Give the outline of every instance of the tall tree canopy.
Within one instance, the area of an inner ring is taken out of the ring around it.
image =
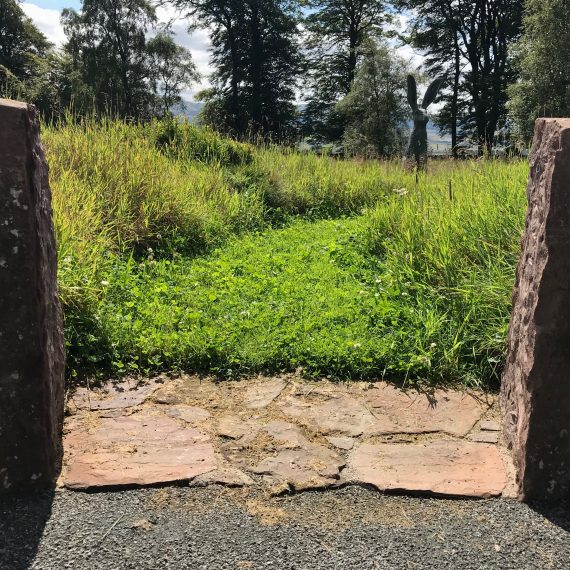
[[[147,83],[149,74],[146,47],[146,35],[148,27],[156,22],[155,10],[148,0],[84,0],[80,13],[70,9],[63,10],[62,20],[68,40],[66,50],[70,55],[83,83],[89,87],[89,94],[98,112],[112,112],[124,117],[140,118],[148,114],[152,106],[152,102]]]
[[[566,0],[525,0],[524,32],[516,48],[516,62],[520,75],[519,81],[510,86],[509,93],[510,97],[509,110],[513,120],[515,133],[524,142],[528,142],[532,137],[534,120],[540,116],[570,116],[570,2]]]
[[[26,83],[32,80],[41,73],[42,61],[48,55],[51,45],[46,38],[33,23],[30,18],[26,16],[17,0],[0,0],[0,93],[6,94],[11,91],[25,90]]]
[[[69,101],[78,113],[94,111],[99,114],[113,113],[121,117],[139,120],[169,113],[174,105],[181,103],[180,92],[198,78],[190,52],[175,43],[168,31],[163,31],[149,40],[149,33],[157,22],[155,9],[149,0],[83,0],[81,12],[67,9],[62,12],[62,21],[68,40],[65,46],[67,73],[67,89]]]
[[[481,148],[489,148],[493,145],[496,132],[506,118],[507,85],[515,79],[510,46],[520,36],[522,11],[522,0],[399,0],[398,5],[412,14],[412,42],[428,55],[428,70],[445,74],[452,88],[452,93],[448,100],[447,112],[442,114],[449,122],[445,125],[453,134],[458,122],[464,134],[471,134]]]
[[[161,32],[147,42],[147,50],[149,57],[150,80],[153,91],[157,96],[156,105],[158,115],[170,114],[174,106],[181,104],[181,91],[186,87],[199,79],[199,75],[190,53],[186,48],[177,44],[167,32]]]
[[[306,127],[328,139],[341,138],[343,131],[342,118],[334,111],[337,101],[349,93],[354,79],[362,45],[368,38],[380,36],[385,18],[383,3],[379,0],[308,0],[309,14],[305,20],[308,37],[308,47],[310,64],[308,68],[307,85],[309,92],[309,100],[304,114]]]
[[[206,122],[214,122],[216,127],[239,136],[262,134],[283,137],[291,127],[295,114],[294,100],[296,83],[302,70],[302,64],[297,41],[298,3],[293,0],[172,0],[173,4],[191,18],[193,28],[199,26],[209,30],[212,44],[212,59],[215,69],[212,79],[214,87],[202,96],[208,101],[202,117]]]
[[[409,112],[405,90],[407,69],[407,63],[385,45],[370,39],[362,47],[362,56],[349,94],[337,104],[337,110],[345,117],[346,127],[344,138],[345,147],[350,154],[364,155],[370,157],[390,156],[401,152],[408,132],[407,123]]]

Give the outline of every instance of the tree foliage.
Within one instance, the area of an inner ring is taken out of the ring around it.
[[[447,105],[440,124],[453,132],[459,127],[465,136],[469,136],[482,148],[493,146],[496,132],[506,121],[507,86],[515,79],[515,71],[512,64],[511,44],[520,36],[522,9],[522,0],[400,0],[397,5],[412,12],[412,42],[427,54],[427,67],[432,72],[441,73],[447,78],[452,90],[451,96],[447,96]]]
[[[516,64],[521,78],[509,88],[510,99],[509,108],[516,134],[523,142],[527,142],[532,138],[534,121],[537,117],[570,116],[570,2],[566,0],[525,0],[524,32],[516,48]]]
[[[201,95],[207,104],[201,119],[208,124],[215,118],[215,126],[225,132],[241,137],[248,135],[274,136],[282,139],[291,129],[295,116],[294,100],[296,83],[302,70],[302,62],[297,41],[298,3],[290,0],[174,0],[174,5],[183,11],[191,20],[193,27],[199,26],[209,30],[212,46],[212,62],[215,68],[212,80],[214,87]]]
[[[315,132],[327,140],[341,138],[343,131],[342,116],[336,112],[336,102],[350,92],[361,53],[360,48],[367,39],[380,36],[385,18],[383,4],[378,0],[309,0],[308,5],[311,11],[305,20],[308,37],[309,64],[306,83],[310,96],[304,115],[305,129]]]
[[[187,86],[195,82],[200,78],[189,50],[177,44],[170,35],[165,32],[161,32],[147,42],[147,50],[150,59],[149,64],[151,85],[154,93],[158,95],[156,103],[157,114],[162,115],[170,114],[174,106],[182,104],[181,91]]]
[[[114,114],[120,117],[138,120],[168,113],[175,104],[179,103],[181,90],[197,79],[197,73],[189,52],[184,48],[177,45],[165,30],[149,40],[149,33],[157,22],[155,9],[149,0],[83,0],[81,12],[67,9],[62,12],[62,21],[68,40],[65,46],[68,70],[68,103],[79,113],[94,111],[98,114]]]
[[[45,98],[45,91],[49,79],[50,67],[53,55],[51,50],[52,46],[31,20],[23,11],[18,0],[0,0],[0,95],[18,97],[37,102]]]
[[[399,75],[404,63],[379,42],[391,33],[388,26],[395,10],[409,18],[409,34],[403,38],[423,54],[426,75],[444,78],[447,84],[434,122],[451,134],[453,148],[463,139],[475,142],[481,151],[496,144],[498,134],[513,126],[520,140],[529,140],[536,116],[570,114],[570,0],[526,0],[523,31],[523,0],[394,0],[387,9],[382,0],[82,0],[81,10],[63,9],[62,20],[67,41],[63,49],[55,49],[25,14],[20,0],[0,0],[0,94],[34,102],[48,119],[60,117],[71,107],[76,114],[112,114],[128,120],[142,120],[179,111],[182,91],[199,78],[190,52],[175,42],[169,26],[157,22],[156,5],[174,6],[189,22],[189,32],[200,28],[208,31],[211,42],[211,87],[198,96],[204,104],[199,120],[226,135],[287,141],[301,132],[323,142],[342,140],[352,148],[378,155],[390,154],[399,146],[401,116]],[[301,114],[294,103],[298,97],[307,103]]]
[[[354,154],[379,157],[401,153],[408,130],[406,121],[409,114],[404,88],[408,69],[406,62],[387,47],[372,40],[367,40],[363,46],[361,61],[358,66],[351,90],[347,96],[338,103],[337,109],[345,118],[347,124],[344,139],[345,145],[350,154]]]
[[[140,118],[148,115],[152,106],[152,99],[147,82],[149,74],[146,46],[146,34],[149,26],[156,22],[155,10],[148,0],[84,0],[80,13],[70,9],[63,10],[62,21],[68,40],[66,50],[70,55],[79,80],[87,86],[87,96],[91,97],[96,111],[100,113],[112,112],[122,117]],[[89,101],[83,100],[81,104],[88,105]]]

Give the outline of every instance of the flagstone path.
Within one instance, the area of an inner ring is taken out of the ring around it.
[[[64,457],[61,485],[74,490],[187,482],[195,487],[216,484],[238,487],[257,486],[275,494],[352,485],[370,486],[386,492],[393,491],[482,498],[513,494],[512,467],[502,443],[496,399],[488,394],[437,389],[432,391],[402,390],[385,383],[352,382],[344,385],[326,381],[308,382],[295,377],[259,378],[238,382],[219,382],[188,375],[175,379],[159,378],[140,384],[132,380],[94,390],[79,389],[69,398],[64,441]]]

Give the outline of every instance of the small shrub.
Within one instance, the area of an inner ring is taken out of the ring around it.
[[[168,156],[176,160],[199,161],[209,164],[215,163],[225,166],[236,166],[249,164],[253,161],[254,155],[252,147],[249,145],[222,138],[218,134],[206,127],[198,127],[175,118],[161,120],[154,120],[146,129],[150,138],[157,147]]]

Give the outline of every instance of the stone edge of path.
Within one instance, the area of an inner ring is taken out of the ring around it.
[[[330,383],[313,385],[297,380],[277,378],[266,380],[261,389],[241,383],[229,399],[238,399],[239,403],[225,401],[220,415],[216,418],[216,405],[210,400],[217,389],[214,384],[203,383],[203,401],[185,402],[173,386],[159,378],[138,389],[130,383],[127,389],[115,386],[89,394],[84,391],[72,400],[71,415],[67,420],[66,453],[67,467],[58,484],[74,490],[100,490],[112,488],[183,484],[193,486],[223,485],[231,487],[260,487],[274,495],[309,490],[320,490],[356,485],[375,488],[383,493],[482,498],[515,495],[510,457],[502,445],[476,441],[490,434],[488,427],[497,427],[487,413],[494,403],[479,403],[478,415],[471,408],[468,424],[435,432],[419,428],[415,433],[409,422],[416,421],[417,411],[404,419],[401,433],[391,425],[386,429],[373,410],[383,408],[377,401],[380,393],[388,394],[388,404],[394,400],[393,387],[373,385],[368,390],[353,384],[346,390]],[[312,414],[287,413],[289,405],[303,410],[303,398],[317,397],[317,403],[309,401],[306,408],[313,411],[321,406],[327,415],[346,399],[352,404],[340,410],[340,417],[312,418]],[[364,401],[364,408],[371,417],[354,431],[354,425],[342,431],[343,412],[349,416],[360,409],[353,401]],[[465,402],[465,394],[446,390],[437,395],[450,401]],[[150,421],[158,432],[165,429],[165,435],[156,437],[144,426]],[[138,427],[113,431],[114,422]],[[274,420],[263,416],[269,408],[281,418]],[[104,443],[110,433],[114,441]],[[194,454],[183,446],[194,446]]]

